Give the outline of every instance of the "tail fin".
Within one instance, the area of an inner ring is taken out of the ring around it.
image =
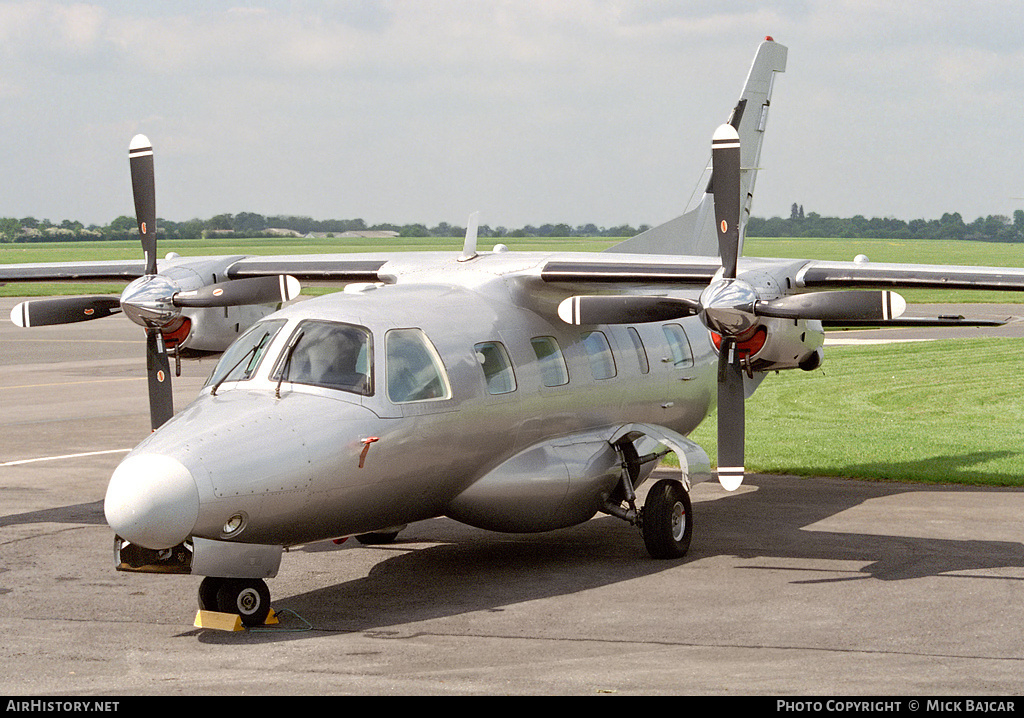
[[[753,193],[774,81],[775,73],[785,71],[788,49],[768,38],[759,46],[739,101],[733,110],[729,122],[737,129],[741,144],[741,166],[740,195],[742,203],[740,237],[740,255],[746,222],[750,215]],[[704,194],[696,206],[679,217],[618,244],[604,251],[624,253],[717,256],[719,252],[714,220],[712,185],[709,178]]]

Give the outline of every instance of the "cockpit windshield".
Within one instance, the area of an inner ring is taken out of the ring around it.
[[[309,320],[300,324],[279,361],[272,378],[276,381],[282,381],[330,388],[367,396],[373,395],[372,360],[372,345],[370,332],[362,327],[344,323]]]
[[[229,346],[216,366],[206,385],[217,387],[226,381],[240,381],[250,379],[258,367],[269,345],[285,323],[284,319],[259,322],[253,325]]]

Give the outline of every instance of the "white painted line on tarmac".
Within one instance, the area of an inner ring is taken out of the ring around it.
[[[106,450],[54,456],[36,458],[11,461],[3,463],[0,463],[0,467],[20,465],[38,462],[77,458],[100,455],[129,452],[132,449],[116,449],[112,450]]]

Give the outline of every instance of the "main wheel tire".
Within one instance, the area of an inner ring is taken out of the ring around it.
[[[218,611],[226,613],[233,613],[239,615],[243,624],[250,627],[264,624],[270,612],[270,592],[265,582],[260,579],[224,579],[217,592],[217,601]]]
[[[655,559],[670,559],[683,557],[687,552],[690,544],[693,528],[692,507],[688,493],[678,480],[664,479],[657,482],[649,491],[641,513],[641,533],[649,554]]]

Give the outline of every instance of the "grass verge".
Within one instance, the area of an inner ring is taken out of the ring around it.
[[[1024,403],[1022,399],[1021,358],[1024,340],[970,339],[892,345],[828,348],[822,369],[809,373],[791,371],[769,376],[747,403],[746,467],[752,472],[919,482],[1001,486],[1024,486]],[[690,436],[716,459],[716,417],[710,417]]]

